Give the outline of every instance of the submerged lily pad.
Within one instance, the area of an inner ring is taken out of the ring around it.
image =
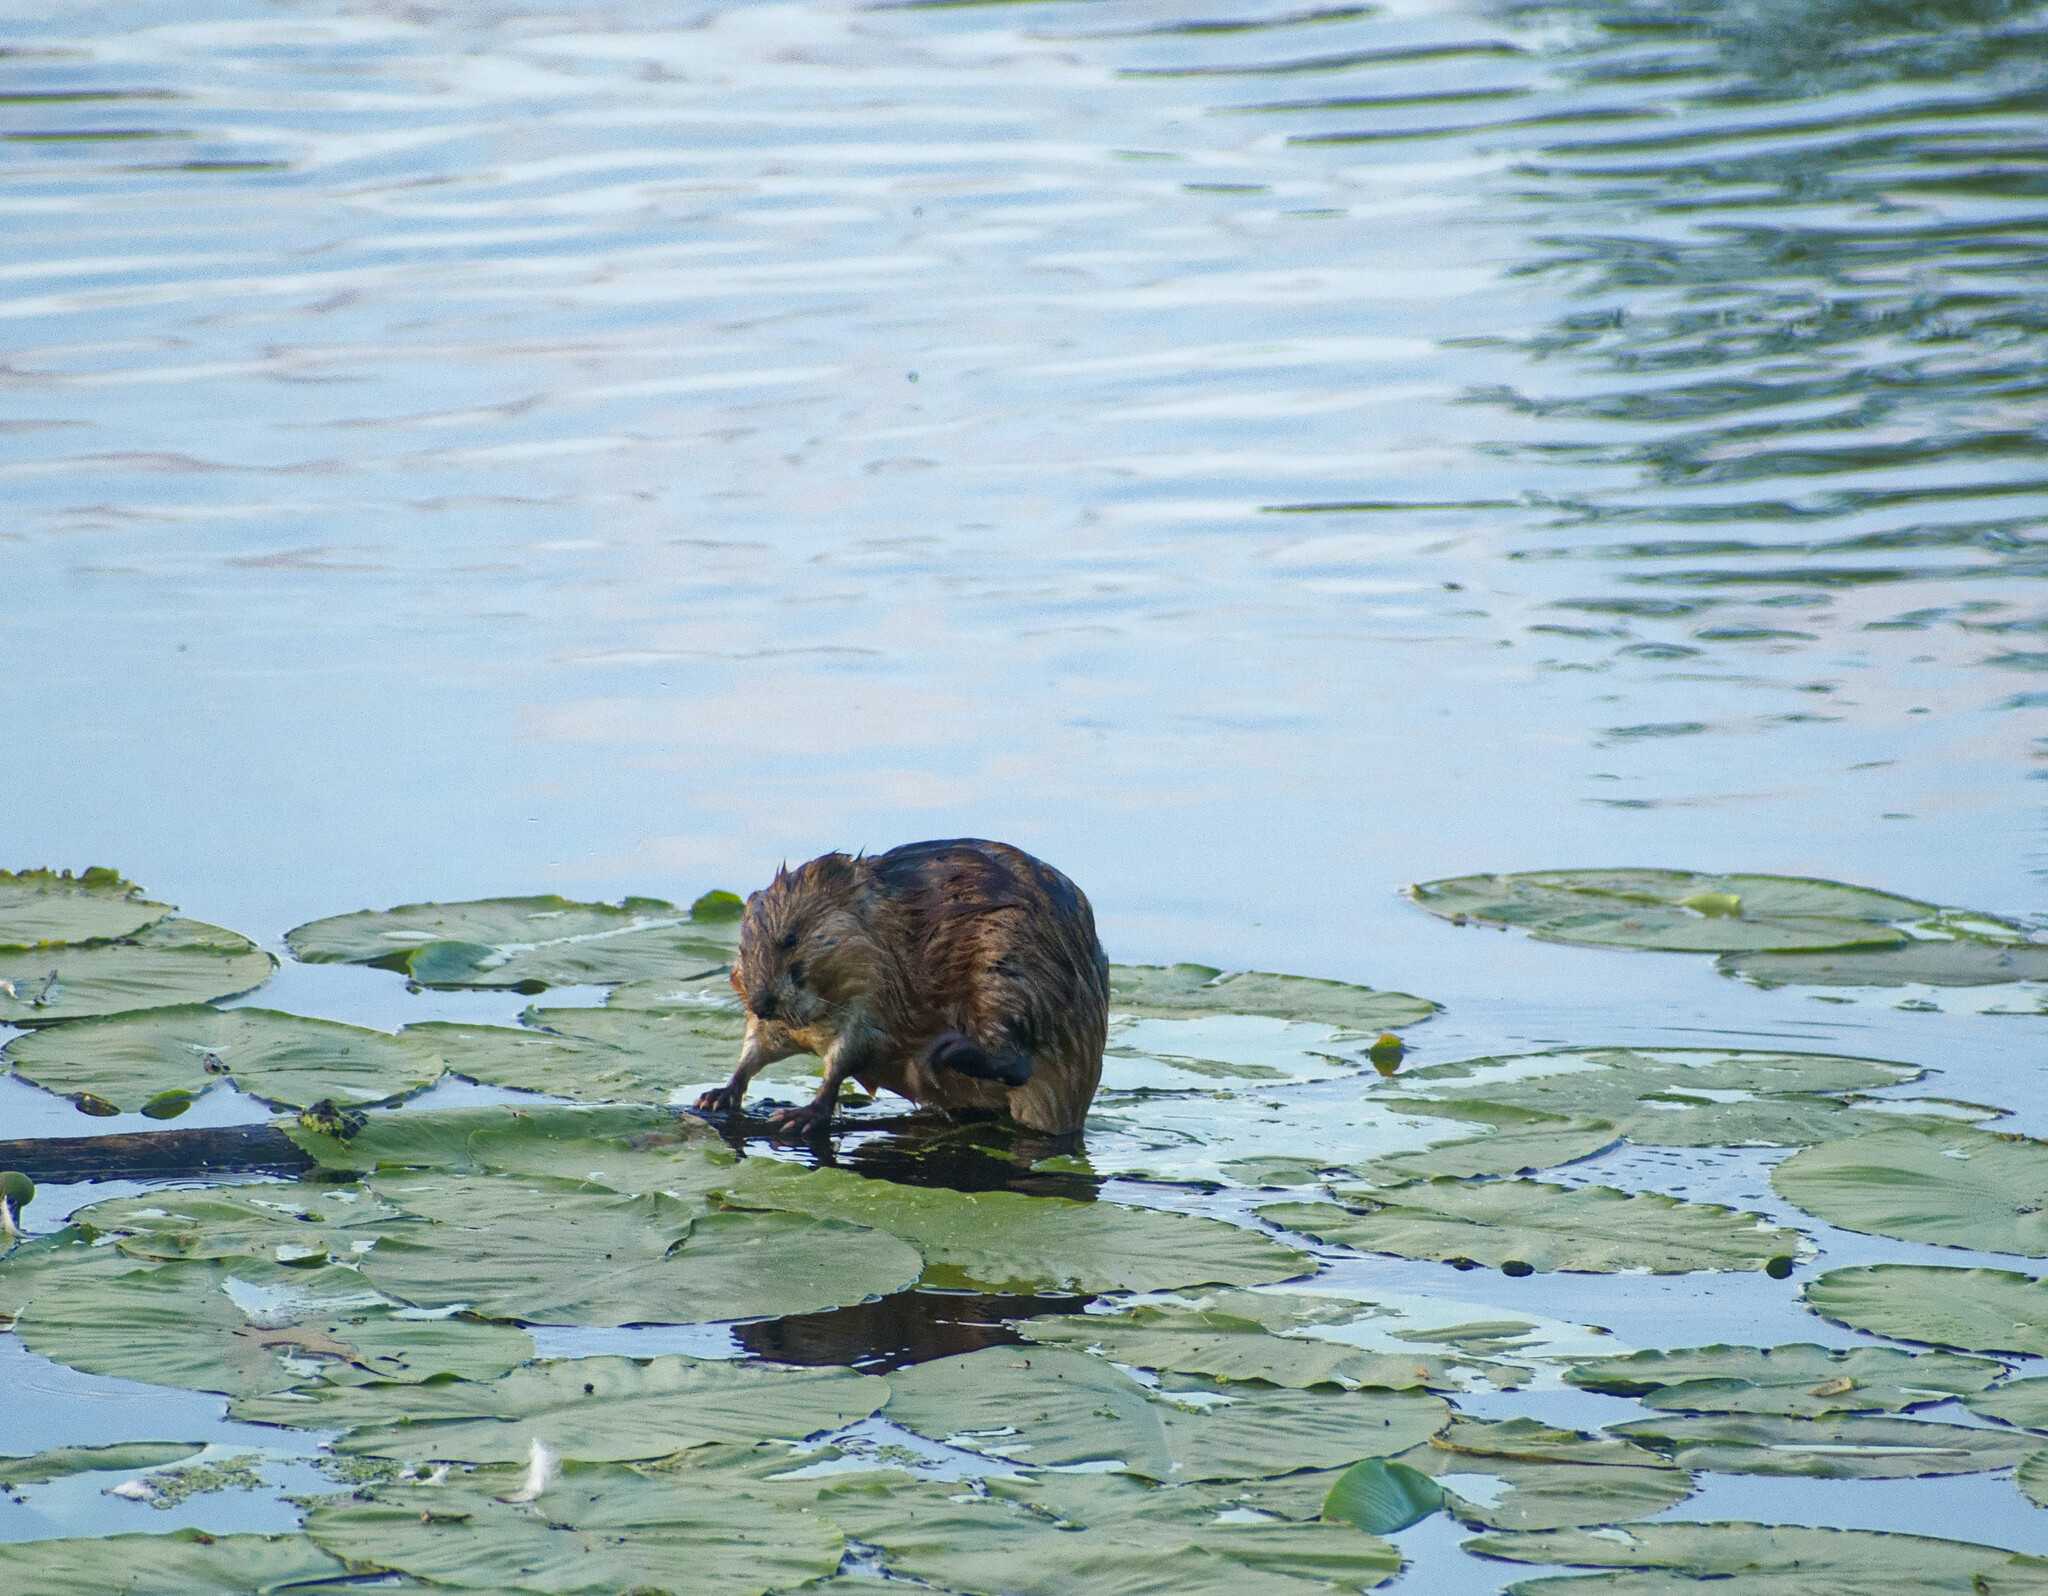
[[[150,1468],[192,1457],[205,1450],[205,1442],[132,1442],[107,1445],[63,1447],[24,1457],[0,1457],[0,1490],[41,1483],[86,1472],[107,1471],[131,1471]]]
[[[1564,1375],[1569,1384],[1612,1395],[1634,1397],[1650,1408],[1676,1412],[1773,1414],[1807,1417],[1856,1412],[1899,1412],[1984,1390],[2005,1371],[1993,1360],[1935,1352],[1916,1354],[1885,1347],[1828,1348],[1808,1343],[1765,1348],[1719,1345],[1679,1351],[1649,1351],[1575,1366]]]
[[[14,1039],[2,1054],[22,1077],[61,1094],[91,1093],[125,1110],[145,1109],[152,1102],[192,1096],[223,1080],[272,1105],[302,1107],[325,1099],[344,1105],[385,1101],[425,1087],[441,1074],[440,1064],[381,1032],[257,1008],[222,1010],[193,1004],[66,1024]]]
[[[2039,1444],[2033,1437],[1997,1428],[1946,1424],[1905,1418],[1841,1416],[1813,1419],[1745,1413],[1651,1418],[1612,1426],[1609,1430],[1665,1456],[1680,1467],[1726,1473],[1798,1476],[1832,1479],[1890,1479],[1980,1472],[2013,1466],[2031,1454]]]
[[[1001,1191],[965,1193],[942,1188],[914,1187],[830,1169],[808,1170],[783,1161],[747,1158],[717,1195],[729,1204],[782,1209],[854,1222],[901,1237],[924,1254],[926,1285],[1015,1292],[1155,1290],[1211,1283],[1249,1285],[1284,1279],[1313,1267],[1307,1256],[1250,1229],[1210,1220],[1101,1202],[1087,1203]]]
[[[315,1429],[347,1429],[334,1448],[346,1453],[483,1464],[525,1462],[535,1438],[560,1458],[586,1462],[622,1462],[655,1458],[717,1442],[753,1443],[778,1438],[794,1440],[868,1418],[888,1400],[890,1388],[882,1379],[841,1368],[781,1369],[668,1355],[643,1361],[609,1356],[544,1361],[491,1380],[456,1380],[426,1387],[373,1385],[321,1388],[239,1400],[230,1410],[234,1419]]]
[[[232,931],[183,918],[158,921],[119,942],[0,952],[0,1023],[29,1027],[166,1006],[201,1003],[248,992],[264,984],[278,965],[274,957]]]
[[[189,1528],[162,1535],[118,1535],[0,1543],[0,1587],[45,1596],[107,1596],[111,1592],[147,1593],[151,1596],[270,1596],[280,1592],[304,1590],[346,1576],[344,1565],[301,1535],[211,1534]]]
[[[174,906],[145,899],[140,888],[111,869],[89,868],[79,875],[40,869],[0,873],[0,950],[31,949],[47,945],[114,940],[129,937],[173,913]]]
[[[1225,973],[1204,965],[1180,964],[1167,967],[1112,965],[1110,972],[1111,1012],[1156,1018],[1183,1019],[1201,1015],[1252,1015],[1327,1025],[1354,1032],[1373,1033],[1415,1025],[1438,1011],[1441,1006],[1426,999],[1333,981],[1260,972]]]
[[[1829,1320],[1888,1337],[1966,1351],[2048,1355],[2048,1282],[2012,1271],[1887,1264],[1833,1270],[1808,1283],[1803,1294],[1809,1307]]]
[[[1576,1591],[1609,1596],[1673,1596],[1697,1580],[1706,1596],[1798,1596],[1802,1593],[1853,1592],[1855,1596],[1925,1596],[1931,1592],[1954,1592],[1961,1596],[2039,1596],[2048,1590],[2048,1560],[1990,1547],[1886,1532],[1730,1523],[1634,1524],[1625,1529],[1574,1529],[1485,1535],[1463,1544],[1467,1552],[1516,1562],[1627,1571],[1594,1578],[1542,1576],[1509,1586],[1510,1596],[1572,1596]]]
[[[2048,1255],[2048,1213],[2042,1212],[2048,1187],[2048,1142],[1958,1128],[1936,1132],[1904,1130],[1812,1147],[1783,1162],[1771,1173],[1774,1189],[1801,1208],[1843,1228],[1943,1246],[2035,1256]]]
[[[1623,869],[1550,871],[1454,878],[1424,883],[1411,889],[1415,903],[1438,917],[1520,927],[1545,940],[1696,953],[1805,950],[1895,945],[1908,939],[1901,923],[1918,923],[1938,913],[1936,906],[1825,880],[1747,874],[1715,875],[1669,870]]]
[[[1914,940],[1892,948],[1797,954],[1763,953],[1724,956],[1717,961],[1717,970],[1764,988],[1792,985],[1828,987],[1897,987],[1907,985],[1971,987],[2026,981],[2048,983],[2048,944],[1957,936],[1950,940]]]
[[[307,1536],[360,1572],[403,1572],[441,1587],[578,1596],[687,1591],[695,1596],[761,1596],[764,1592],[796,1589],[835,1571],[843,1554],[843,1538],[828,1517],[784,1506],[746,1470],[720,1459],[693,1468],[653,1471],[618,1465],[567,1465],[530,1507],[521,1498],[519,1470],[488,1469],[452,1476],[437,1485],[406,1482],[369,1486],[316,1507],[306,1523]]]
[[[1762,1268],[1770,1259],[1795,1251],[1797,1232],[1766,1227],[1755,1215],[1650,1193],[1627,1194],[1605,1187],[1570,1188],[1525,1180],[1473,1181],[1439,1178],[1347,1197],[1342,1205],[1323,1203],[1280,1204],[1260,1208],[1261,1218],[1326,1242],[1412,1258],[1470,1262],[1495,1267],[1517,1261],[1537,1271],[1614,1272],[1637,1269],[1658,1273]]]
[[[738,927],[727,919],[701,920],[661,899],[626,898],[618,905],[573,902],[554,895],[445,904],[408,905],[386,911],[365,911],[304,924],[287,933],[286,941],[295,958],[310,963],[361,963],[401,972],[423,987],[543,990],[549,986],[616,983],[699,973],[730,958]]]

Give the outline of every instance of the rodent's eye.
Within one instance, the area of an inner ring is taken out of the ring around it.
[[[796,946],[799,939],[795,932],[788,932],[780,939],[779,946],[783,951],[791,950]]]
[[[801,960],[791,964],[789,971],[790,978],[793,984],[801,985],[804,977],[804,968]]]

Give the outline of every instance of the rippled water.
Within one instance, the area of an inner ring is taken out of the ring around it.
[[[1995,0],[1336,5],[1298,12],[1123,0],[885,5],[22,4],[0,52],[0,672],[9,687],[3,865],[113,863],[191,912],[259,936],[359,905],[532,890],[596,897],[755,885],[780,857],[959,833],[1006,836],[1054,860],[1090,890],[1114,955],[1293,970],[1408,988],[1451,1005],[1413,1040],[1434,1059],[1501,1046],[1760,1035],[1941,1066],[1952,1085],[2048,1127],[2038,1020],[1817,1005],[1716,978],[1701,960],[1548,947],[1429,922],[1393,895],[1403,882],[1472,870],[1629,863],[1818,874],[2011,915],[2042,912],[2048,736],[2048,358],[2048,12]],[[387,1024],[389,977],[297,968],[266,1001]],[[1647,1323],[1678,1286],[1546,1286],[1583,1316],[1604,1290]]]

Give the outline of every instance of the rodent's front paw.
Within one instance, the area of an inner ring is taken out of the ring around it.
[[[729,1113],[737,1111],[740,1105],[740,1097],[729,1086],[714,1089],[701,1094],[695,1105],[696,1111],[703,1113]]]

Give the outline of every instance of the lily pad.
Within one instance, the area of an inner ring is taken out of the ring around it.
[[[1488,1421],[1458,1417],[1432,1438],[1431,1445],[1444,1452],[1468,1458],[1559,1464],[1598,1468],[1612,1467],[1631,1468],[1663,1466],[1655,1454],[1631,1441],[1550,1426],[1528,1417]]]
[[[1351,1523],[1370,1534],[1381,1535],[1399,1532],[1444,1507],[1444,1491],[1428,1475],[1404,1463],[1369,1457],[1347,1469],[1335,1482],[1326,1497],[1321,1516],[1326,1519]]]
[[[173,913],[174,906],[145,899],[141,889],[112,870],[91,867],[77,876],[46,870],[0,871],[0,950],[30,949],[53,944],[74,944],[127,938]]]
[[[1250,1229],[1210,1220],[1101,1202],[1087,1203],[1001,1191],[966,1193],[940,1188],[913,1187],[830,1169],[807,1170],[783,1161],[747,1158],[717,1195],[731,1205],[782,1209],[867,1225],[901,1238],[923,1253],[925,1285],[990,1291],[1045,1292],[1148,1291],[1211,1283],[1249,1285],[1284,1279],[1312,1268],[1309,1257]]]
[[[1807,1284],[1803,1295],[1809,1308],[1826,1318],[1850,1327],[1898,1339],[1966,1351],[2048,1355],[2048,1282],[2012,1271],[1913,1265],[1879,1265],[1832,1270]]]
[[[96,1245],[94,1236],[74,1225],[67,1225],[55,1233],[22,1239],[0,1255],[0,1327],[15,1319],[35,1297],[73,1281],[125,1273],[135,1267],[134,1261],[110,1245]]]
[[[123,941],[0,953],[0,1023],[37,1028],[62,1021],[215,1000],[248,992],[264,984],[278,965],[274,957],[232,931],[183,918],[157,921]]]
[[[724,966],[693,976],[649,979],[618,985],[608,993],[605,1007],[658,1013],[705,1014],[732,1014],[744,1017],[744,1007],[730,981],[729,966]]]
[[[1825,880],[1748,874],[1716,875],[1667,870],[1623,869],[1551,871],[1462,877],[1424,883],[1410,889],[1415,902],[1429,913],[1460,923],[1468,920],[1521,928],[1544,940],[1693,953],[1808,950],[1894,945],[1908,940],[1901,924],[1921,922],[1940,912],[1936,906]]]
[[[258,1394],[321,1378],[417,1383],[448,1375],[495,1377],[534,1355],[530,1338],[508,1327],[408,1316],[369,1289],[355,1272],[338,1268],[294,1269],[238,1258],[214,1263],[175,1263],[66,1282],[33,1298],[16,1322],[16,1332],[30,1349],[87,1372],[234,1395]]]
[[[2024,1497],[2038,1507],[2048,1507],[2048,1448],[2033,1454],[2015,1470],[2014,1483]]]
[[[1726,955],[1715,966],[1721,972],[1767,989],[1787,985],[1830,987],[1897,987],[1901,986],[1972,987],[2024,981],[2048,982],[2048,944],[1961,937],[1948,940],[1914,940],[1892,948],[1797,954],[1769,953]]]
[[[558,985],[607,984],[698,973],[729,960],[738,926],[724,919],[699,921],[662,899],[626,898],[617,905],[573,902],[553,895],[447,904],[423,904],[345,915],[302,925],[287,933],[287,944],[296,959],[312,963],[362,963],[403,973],[420,986],[448,988],[490,988],[538,991]]]
[[[47,1596],[107,1596],[111,1592],[147,1592],[151,1596],[270,1596],[279,1592],[305,1590],[345,1575],[344,1565],[302,1535],[212,1534],[189,1528],[162,1535],[125,1535],[0,1543],[0,1587]]]
[[[382,1385],[327,1387],[238,1400],[230,1410],[234,1419],[314,1429],[347,1429],[334,1448],[347,1453],[483,1464],[525,1462],[535,1438],[560,1458],[586,1462],[621,1462],[656,1458],[721,1441],[748,1444],[778,1438],[796,1440],[870,1417],[888,1400],[890,1388],[882,1379],[839,1368],[780,1369],[667,1355],[643,1361],[609,1356],[544,1361],[491,1380],[456,1380],[425,1387]]]
[[[1772,1173],[1773,1188],[1799,1207],[1842,1228],[1944,1246],[2036,1256],[2048,1255],[2048,1142],[1957,1128],[1938,1132],[1903,1130],[1809,1148],[1780,1164]]]
[[[63,1447],[24,1457],[0,1457],[0,1490],[35,1484],[87,1472],[140,1470],[186,1459],[205,1450],[205,1442],[133,1442],[108,1445]]]
[[[1828,1348],[1808,1343],[1765,1348],[1719,1345],[1679,1351],[1643,1351],[1630,1356],[1576,1365],[1564,1375],[1569,1384],[1612,1395],[1633,1397],[1662,1412],[1749,1413],[1807,1417],[1856,1412],[1894,1413],[1982,1391],[2004,1372],[2004,1366],[1992,1360],[1935,1352],[1916,1354],[1885,1347]]]
[[[273,1105],[301,1107],[326,1099],[344,1105],[384,1101],[416,1091],[440,1076],[440,1065],[381,1032],[257,1008],[221,1010],[192,1004],[65,1024],[16,1038],[3,1052],[17,1074],[62,1095],[89,1093],[126,1110],[147,1109],[151,1103],[190,1097],[223,1080]]]
[[[645,1322],[686,1323],[814,1312],[900,1291],[918,1277],[922,1261],[915,1249],[880,1231],[804,1213],[769,1211],[707,1212],[703,1203],[654,1194],[632,1197],[540,1179],[384,1174],[370,1182],[378,1195],[433,1223],[406,1240],[386,1232],[362,1258],[361,1271],[378,1288],[422,1307],[464,1307],[487,1317],[532,1322],[611,1326]]]
[[[1122,1094],[1104,1090],[1089,1118],[1089,1158],[1097,1172],[1162,1181],[1236,1180],[1248,1185],[1267,1184],[1273,1168],[1344,1168],[1362,1155],[1416,1153],[1456,1136],[1464,1127],[1434,1114],[1430,1104],[1408,1105],[1371,1100],[1346,1102],[1275,1094],[1269,1087],[1234,1082],[1235,1091]]]
[[[329,1185],[265,1184],[153,1193],[95,1204],[74,1214],[71,1223],[90,1239],[109,1238],[124,1256],[147,1261],[253,1259],[291,1267],[316,1268],[332,1260],[349,1261],[375,1244],[375,1235],[396,1225],[406,1229],[418,1228],[400,1210],[357,1192]]]
[[[1356,1167],[1356,1172],[1376,1186],[1442,1176],[1465,1178],[1480,1176],[1527,1174],[1589,1158],[1617,1144],[1623,1136],[1613,1123],[1604,1119],[1528,1114],[1505,1108],[1489,1135],[1449,1142],[1422,1152],[1400,1154]]]
[[[1883,1532],[1735,1523],[1635,1524],[1625,1529],[1575,1529],[1486,1535],[1464,1543],[1467,1552],[1516,1562],[1631,1572],[1597,1578],[1545,1577],[1521,1581],[1508,1588],[1512,1596],[1572,1596],[1576,1592],[1596,1592],[1603,1596],[1674,1596],[1695,1581],[1714,1596],[1793,1596],[1822,1591],[1868,1596],[1923,1596],[1940,1591],[1962,1596],[2037,1596],[2048,1591],[2048,1559],[1965,1543]]]
[[[1904,1418],[1844,1416],[1810,1419],[1743,1413],[1652,1418],[1613,1426],[1608,1430],[1658,1452],[1680,1467],[1726,1473],[1800,1476],[1831,1479],[1890,1479],[1981,1472],[2017,1465],[2039,1446],[2033,1437],[1998,1428],[1937,1423]]]
[[[307,1535],[358,1572],[399,1571],[441,1587],[572,1596],[618,1596],[622,1592],[686,1591],[695,1596],[751,1596],[799,1587],[833,1573],[843,1556],[843,1538],[826,1516],[780,1505],[748,1470],[709,1463],[695,1468],[649,1471],[618,1465],[567,1465],[530,1507],[520,1498],[522,1477],[517,1470],[486,1469],[449,1477],[438,1485],[406,1482],[370,1486],[317,1507],[307,1520]]]
[[[1981,1389],[1965,1397],[1964,1404],[1973,1413],[2024,1429],[2048,1432],[2048,1376],[2009,1381],[1987,1389]]]
[[[572,1141],[680,1133],[696,1144],[722,1146],[708,1128],[653,1107],[636,1105],[589,1107],[538,1103],[528,1107],[507,1104],[367,1114],[360,1129],[344,1139],[302,1122],[285,1126],[287,1135],[325,1168],[365,1171],[390,1168],[438,1169],[454,1173],[478,1173],[512,1166],[488,1162],[472,1149],[477,1133],[510,1132],[543,1145],[555,1140]]]
[[[1761,1269],[1771,1258],[1794,1252],[1798,1233],[1769,1227],[1755,1215],[1650,1193],[1627,1194],[1605,1187],[1568,1188],[1526,1180],[1473,1181],[1439,1178],[1349,1198],[1342,1204],[1278,1204],[1257,1210],[1262,1218],[1325,1242],[1413,1258],[1471,1262],[1495,1268],[1516,1261],[1539,1271],[1680,1273],[1699,1270]]]
[[[521,1075],[484,1064],[477,1078],[586,1100],[627,1100],[688,1105],[705,1086],[725,1084],[736,1066],[744,1033],[744,1016],[711,1008],[665,1012],[607,1007],[527,1010],[521,1022],[581,1046],[607,1049],[602,1063],[584,1066],[584,1073],[567,1075],[555,1065]],[[822,1074],[822,1063],[808,1054],[769,1065],[756,1079],[781,1080]]]
[[[1529,1460],[1521,1457],[1450,1450],[1435,1440],[1394,1459],[1435,1479],[1444,1493],[1444,1510],[1463,1524],[1492,1529],[1538,1529],[1611,1524],[1649,1517],[1681,1502],[1694,1492],[1694,1479],[1686,1470],[1662,1465],[1654,1455],[1637,1450],[1634,1463],[1580,1463]]]
[[[1327,1025],[1359,1033],[1395,1030],[1424,1021],[1441,1007],[1426,999],[1333,981],[1260,972],[1225,973],[1204,965],[1180,964],[1167,967],[1112,965],[1110,971],[1111,1012],[1156,1018],[1183,1019],[1201,1015],[1252,1015]]]

